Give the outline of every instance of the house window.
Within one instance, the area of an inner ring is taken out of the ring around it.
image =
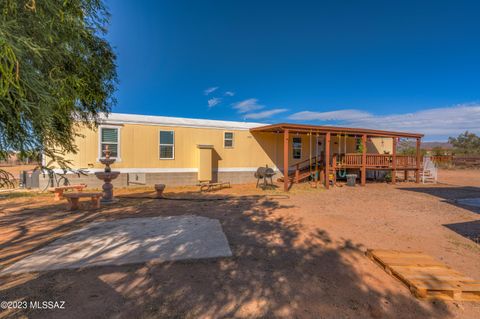
[[[232,132],[224,132],[224,148],[233,148],[234,146],[234,133]]]
[[[105,155],[105,150],[108,148],[110,152],[110,157],[115,158],[119,157],[119,128],[100,127],[100,144],[101,144],[99,157],[104,159]]]
[[[300,159],[302,155],[302,144],[301,137],[293,137],[293,143],[292,147],[293,155],[293,159]]]
[[[174,131],[160,131],[160,159],[174,159]]]

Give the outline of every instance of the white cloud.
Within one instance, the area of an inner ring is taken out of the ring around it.
[[[232,104],[232,107],[238,111],[240,113],[246,113],[264,108],[264,105],[262,105],[258,104],[258,100],[254,98],[253,98]]]
[[[223,94],[226,96],[230,96],[231,97],[235,95],[235,92],[231,91],[227,91]]]
[[[288,119],[297,120],[308,120],[331,121],[347,121],[358,120],[367,117],[371,116],[369,113],[357,110],[349,109],[346,110],[342,110],[326,112],[318,112],[304,111],[293,114]]]
[[[218,87],[210,87],[204,90],[204,95],[208,95],[212,93],[218,89],[220,87],[216,86]]]
[[[221,98],[212,98],[208,100],[208,106],[209,108],[213,107],[217,105],[221,102]]]
[[[247,119],[261,119],[268,118],[274,115],[285,112],[288,110],[286,109],[281,108],[279,109],[273,109],[255,113],[251,113],[245,114],[244,118]]]
[[[331,121],[335,124],[346,126],[399,131],[417,132],[426,134],[428,138],[453,136],[468,130],[473,132],[480,133],[480,103],[473,104],[465,104],[439,108],[432,108],[410,113],[383,115],[377,115],[359,110],[341,110],[329,112],[317,112],[305,111],[292,114],[288,118],[292,120],[305,121],[317,120],[318,121]]]

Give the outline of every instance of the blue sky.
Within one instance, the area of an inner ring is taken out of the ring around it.
[[[427,134],[427,140],[442,140],[468,129],[480,134],[480,25],[478,21],[480,1],[245,1],[126,1],[106,0],[112,16],[108,37],[118,56],[119,87],[116,95],[118,103],[113,112],[229,120],[241,120],[270,123],[289,122],[359,126],[371,128],[415,131]]]

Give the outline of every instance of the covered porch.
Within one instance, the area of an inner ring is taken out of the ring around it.
[[[403,171],[405,180],[409,171],[414,171],[416,184],[420,182],[422,159],[420,149],[422,134],[354,128],[281,123],[249,129],[253,133],[271,133],[282,136],[283,144],[283,159],[280,168],[284,175],[282,179],[285,191],[288,191],[293,183],[297,183],[308,178],[316,183],[323,183],[327,189],[336,182],[337,172],[356,171],[360,173],[360,185],[365,186],[367,178],[367,170],[390,171],[392,184],[397,182],[397,171]],[[401,138],[415,139],[416,151],[414,155],[397,155],[397,144]],[[301,160],[295,160],[295,152],[302,152],[303,145],[301,137],[307,138],[308,147],[304,152],[308,154],[307,158],[300,156]],[[381,141],[381,146],[374,147],[376,141]]]

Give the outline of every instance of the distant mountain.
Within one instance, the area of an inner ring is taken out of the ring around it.
[[[421,145],[421,149],[430,150],[434,148],[439,147],[443,149],[453,149],[453,146],[447,142],[438,142],[432,141],[434,142],[422,142]],[[401,143],[400,148],[411,147],[415,148],[416,146],[416,142],[411,140],[409,140]]]
[[[438,147],[444,149],[452,149],[453,147],[450,143],[446,142],[424,142],[421,144],[421,148],[429,150],[430,149],[436,148]]]

